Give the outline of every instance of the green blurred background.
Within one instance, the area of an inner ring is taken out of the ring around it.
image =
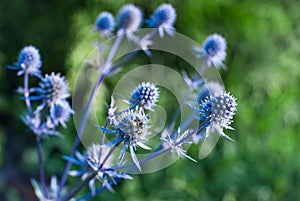
[[[165,2],[172,3],[177,10],[178,19],[175,26],[177,31],[201,44],[207,35],[215,32],[223,35],[228,41],[228,56],[225,63],[228,67],[228,71],[221,71],[222,78],[227,89],[238,98],[238,110],[233,126],[237,130],[226,132],[235,139],[234,143],[221,139],[211,154],[206,158],[196,163],[186,160],[180,160],[166,169],[149,175],[134,176],[134,180],[124,182],[117,187],[114,194],[106,192],[98,196],[96,200],[160,201],[167,200],[177,201],[190,200],[216,201],[253,200],[257,201],[282,200],[291,201],[300,200],[300,156],[299,117],[300,105],[299,101],[300,69],[299,65],[300,55],[300,2],[296,0],[263,0],[259,1],[245,0],[194,0],[160,1],[141,0],[132,2],[143,8],[145,16],[150,16],[157,6]],[[92,42],[98,38],[90,33],[95,19],[100,12],[107,10],[116,15],[118,10],[127,1],[109,1],[89,0],[85,1],[65,0],[42,1],[38,0],[0,0],[0,77],[1,81],[0,90],[0,201],[36,200],[30,182],[31,177],[38,178],[38,169],[34,137],[28,131],[18,117],[26,108],[14,91],[23,81],[16,77],[14,72],[4,69],[5,65],[11,64],[16,61],[19,50],[25,45],[32,44],[40,49],[43,61],[43,72],[48,73],[52,71],[61,72],[66,75],[72,90],[74,75],[84,59],[93,48]],[[51,138],[43,143],[45,150],[47,177],[61,172],[64,164],[60,154],[68,154],[75,136],[73,125],[69,122],[69,128],[64,133],[65,138]],[[197,157],[197,146],[189,149],[190,156]]]

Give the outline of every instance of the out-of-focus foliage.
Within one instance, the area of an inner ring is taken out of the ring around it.
[[[226,88],[238,98],[238,109],[233,127],[237,130],[227,133],[235,139],[234,143],[221,139],[209,157],[196,163],[186,160],[181,160],[165,170],[147,175],[137,176],[131,181],[127,181],[116,188],[116,193],[105,192],[95,200],[147,200],[151,201],[174,200],[198,200],[213,201],[256,200],[260,201],[277,200],[293,201],[300,199],[300,161],[299,156],[300,148],[299,125],[300,105],[299,100],[300,70],[299,66],[300,56],[300,14],[298,10],[300,3],[296,0],[287,1],[281,0],[266,0],[262,1],[238,0],[181,0],[171,2],[177,10],[176,30],[201,44],[208,34],[218,33],[224,36],[228,43],[228,56],[225,62],[228,68],[227,72],[221,71]],[[77,71],[85,58],[93,48],[92,42],[97,40],[97,35],[89,33],[99,12],[107,10],[115,14],[126,1],[98,1],[94,0],[80,1],[16,1],[1,0],[0,5],[0,63],[2,67],[15,61],[18,52],[23,45],[32,44],[40,48],[45,72],[56,71],[68,72],[68,78],[72,88]],[[1,167],[0,178],[0,200],[32,200],[32,190],[28,178],[38,175],[34,138],[22,130],[26,129],[18,119],[24,108],[17,95],[12,93],[21,80],[15,78],[14,73],[2,68],[0,72],[1,83],[0,88],[0,163]],[[71,127],[62,139],[56,138],[44,142],[47,164],[48,178],[54,173],[60,173],[64,165],[59,152],[67,154],[75,134]],[[144,16],[150,16],[157,6],[166,1],[139,1],[134,2],[144,10]],[[197,158],[197,147],[191,147],[188,153]]]

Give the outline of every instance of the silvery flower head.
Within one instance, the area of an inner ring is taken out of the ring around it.
[[[184,157],[195,162],[197,161],[188,155],[187,154],[185,149],[184,146],[187,145],[191,144],[191,142],[186,139],[184,139],[188,137],[190,131],[188,130],[182,133],[181,134],[180,129],[179,129],[172,135],[167,134],[160,139],[166,143],[162,145],[166,148],[170,147],[171,149],[171,154],[176,153],[178,157]]]
[[[197,99],[198,104],[199,104],[211,95],[215,95],[220,94],[224,92],[225,92],[224,86],[217,82],[207,82],[209,83],[205,83],[205,84],[200,90],[198,94]]]
[[[198,59],[199,58],[205,58],[206,60],[206,64],[208,67],[213,66],[217,67],[215,68],[219,68],[221,67],[225,69],[226,68],[223,62],[225,60],[226,56],[226,41],[221,35],[217,34],[213,34],[209,36],[208,36],[203,44],[201,48],[195,47],[194,50],[196,51]]]
[[[209,136],[210,133],[215,130],[219,133],[219,135],[231,140],[223,131],[223,129],[233,129],[230,125],[233,121],[233,117],[235,114],[237,105],[236,100],[233,96],[226,92],[225,92],[218,95],[211,95],[201,102],[200,107],[198,110],[199,114],[199,120],[207,121],[208,122],[206,132],[206,136]]]
[[[98,16],[95,23],[95,31],[100,31],[98,32],[102,33],[106,35],[109,35],[113,30],[115,26],[115,22],[114,18],[112,14],[108,12],[103,12],[98,15]]]
[[[110,148],[99,144],[94,144],[89,147],[84,154],[76,152],[76,158],[65,156],[64,158],[69,161],[81,167],[81,169],[77,170],[71,170],[68,175],[75,176],[81,176],[82,181],[94,173],[96,173],[95,178],[90,181],[89,184],[90,189],[93,195],[95,194],[96,186],[96,179],[98,179],[108,190],[113,191],[112,185],[116,179],[131,179],[131,177],[127,174],[115,171],[111,168],[113,165],[114,158],[112,154],[104,163],[104,160],[110,151]]]
[[[60,123],[65,129],[66,125],[65,122],[69,120],[70,115],[74,113],[74,112],[71,108],[68,102],[69,101],[63,100],[61,101],[60,101],[51,105],[50,108],[50,117],[55,127],[56,126]]]
[[[160,37],[163,37],[165,30],[170,36],[174,35],[174,32],[175,30],[173,26],[176,20],[176,12],[172,5],[170,4],[163,4],[159,6],[151,17],[151,18],[148,22],[148,23],[150,26],[151,27],[156,27],[158,28]]]
[[[142,11],[137,7],[132,4],[127,4],[120,9],[118,16],[118,23],[120,30],[120,32],[126,33],[128,38],[129,39],[133,39],[134,36],[133,36],[132,32],[136,31],[140,26],[142,22],[143,16]]]
[[[119,158],[119,163],[121,163],[125,154],[127,147],[129,147],[131,157],[134,163],[135,163],[139,170],[141,170],[138,160],[135,154],[135,152],[138,146],[144,149],[148,150],[152,148],[150,148],[143,143],[147,140],[147,136],[150,134],[149,129],[150,128],[149,124],[149,120],[142,110],[130,110],[123,113],[117,117],[114,126],[115,130],[111,130],[103,127],[98,127],[100,130],[117,135],[117,137],[108,144],[106,145],[111,146],[118,145],[123,142],[123,146]]]
[[[132,111],[122,113],[117,119],[117,123],[115,126],[116,130],[118,130],[124,135],[128,136],[126,140],[126,144],[128,144],[132,146],[137,146],[140,142],[144,142],[146,139],[146,135],[150,133],[148,132],[149,126],[149,120],[145,114],[143,112],[131,110]]]
[[[46,74],[44,78],[42,78],[39,84],[40,88],[40,92],[43,99],[43,102],[42,107],[48,105],[46,106],[50,106],[53,104],[60,102],[60,101],[65,99],[71,95],[68,92],[69,88],[64,76],[62,76],[58,73],[59,74],[56,74],[52,72],[50,75]]]
[[[16,66],[8,66],[8,68],[15,70],[19,70],[19,72],[17,74],[18,76],[23,74],[26,72],[31,75],[33,75],[39,77],[41,73],[39,69],[41,68],[42,64],[41,57],[39,51],[36,47],[32,46],[25,46],[20,52],[18,58],[18,62],[17,60]]]
[[[132,93],[131,98],[129,102],[133,105],[133,107],[137,106],[137,107],[153,111],[153,107],[156,106],[157,101],[158,103],[159,94],[159,90],[154,83],[144,82],[143,83],[138,85],[134,91]]]
[[[151,149],[143,143],[147,140],[147,135],[149,135],[149,133],[148,129],[150,128],[149,124],[149,120],[147,117],[143,112],[139,111],[130,111],[122,114],[118,118],[118,123],[116,126],[117,131],[119,131],[119,137],[121,137],[124,144],[123,149],[126,149],[127,145],[129,147],[131,156],[134,163],[135,163],[139,170],[141,170],[138,160],[135,154],[135,149],[136,151],[137,146],[139,146],[145,149]],[[120,161],[122,160],[123,156],[124,153],[121,153],[120,157]]]

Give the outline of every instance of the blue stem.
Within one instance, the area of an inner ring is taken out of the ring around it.
[[[42,190],[46,198],[48,198],[48,194],[45,180],[45,176],[43,160],[42,147],[40,135],[39,137],[38,135],[36,139],[37,143],[38,160],[39,166],[40,181],[42,188]]]
[[[24,98],[25,102],[28,112],[28,113],[32,118],[32,111],[31,104],[29,98],[29,91],[28,86],[29,84],[28,73],[26,69],[24,76]]]
[[[101,43],[103,40],[103,36],[104,36],[102,32],[100,32],[99,41],[99,45],[98,49],[99,53],[99,61],[98,66],[99,70],[103,65],[102,52],[102,47]]]
[[[86,186],[87,186],[90,181],[95,178],[95,177],[97,173],[95,172],[93,173],[87,177],[84,181],[81,182],[73,188],[72,189],[68,194],[61,199],[61,201],[68,201],[72,198],[78,193]]]
[[[170,125],[169,125],[167,130],[170,132],[172,131],[175,125],[175,123],[179,115],[182,104],[185,102],[192,91],[192,87],[190,87],[186,92],[174,114],[171,121]],[[196,79],[197,80],[203,72],[206,66],[206,59],[201,65],[198,70],[196,74],[194,79]]]
[[[122,32],[121,34],[119,34],[116,38],[116,40],[115,40],[113,45],[110,51],[104,66],[105,69],[109,69],[111,66],[113,58],[114,57],[122,39],[124,35]],[[105,73],[105,70],[104,71]]]

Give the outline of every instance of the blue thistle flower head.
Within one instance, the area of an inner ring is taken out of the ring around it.
[[[97,127],[101,130],[118,136],[107,145],[112,146],[121,143],[123,143],[119,158],[119,163],[121,163],[124,157],[126,149],[129,148],[132,160],[140,171],[141,169],[139,162],[136,156],[135,152],[138,146],[142,148],[147,150],[152,149],[143,143],[147,140],[147,136],[150,134],[149,129],[150,128],[149,123],[150,122],[143,110],[130,110],[125,112],[124,112],[119,115],[114,123],[113,128],[114,126],[115,130],[111,130],[100,126]]]
[[[59,103],[61,101],[69,97],[70,95],[68,92],[69,88],[64,76],[61,76],[59,73],[55,75],[53,71],[50,75],[46,74],[44,78],[42,78],[39,84],[42,98],[43,98],[43,103],[41,107],[46,106],[46,105],[50,106],[53,104]]]
[[[173,26],[176,20],[176,12],[172,5],[170,4],[163,4],[159,6],[151,17],[151,19],[147,21],[150,27],[157,27],[159,31],[160,36],[163,37],[165,31],[170,35],[172,36],[173,35],[175,30]]]
[[[204,42],[201,48],[195,47],[194,49],[198,55],[196,56],[199,58],[207,57],[206,63],[208,67],[212,66],[212,65],[218,68],[220,67],[225,68],[226,68],[223,62],[225,60],[226,56],[226,41],[221,35],[217,34],[213,34],[209,36],[208,36]]]
[[[153,110],[153,108],[156,104],[158,100],[159,96],[159,89],[155,86],[157,85],[147,82],[148,83],[143,82],[142,84],[138,85],[138,86],[133,92],[131,96],[130,103],[141,108],[154,111]]]
[[[143,16],[142,11],[137,7],[132,4],[127,4],[120,9],[118,16],[118,22],[120,29],[122,29],[126,32],[132,32],[137,30],[141,24]]]
[[[176,20],[176,12],[172,5],[170,4],[163,4],[157,8],[155,12],[152,16],[151,18],[155,24],[156,28],[157,27],[164,25],[173,26]]]
[[[208,136],[212,130],[216,130],[220,135],[225,137],[231,140],[233,140],[226,135],[225,133],[224,135],[223,129],[233,129],[230,125],[233,121],[233,117],[235,114],[237,105],[236,100],[233,96],[226,92],[223,92],[223,93],[215,95],[211,95],[204,100],[200,105],[200,107],[198,110],[200,117],[199,115],[199,120],[208,121],[208,124],[206,132],[206,136]]]
[[[134,145],[135,146],[138,142],[142,142],[146,140],[145,136],[149,134],[148,130],[150,126],[147,124],[149,124],[149,120],[146,115],[142,112],[136,111],[128,111],[130,112],[125,112],[118,116],[117,121],[118,122],[115,126],[117,130],[121,132],[121,135],[125,135],[130,136],[127,143],[126,144]]]
[[[25,73],[26,70],[30,75],[40,76],[40,72],[39,68],[41,68],[42,64],[41,57],[39,51],[36,47],[32,46],[26,46],[21,50],[19,54],[18,59],[16,66],[16,69],[20,70],[17,75],[21,75]]]
[[[221,36],[217,34],[212,34],[214,35],[210,35],[206,40],[203,45],[203,48],[210,57],[213,57],[219,54],[223,54],[224,51],[225,53],[226,47],[226,43],[225,39]]]
[[[115,21],[113,15],[111,13],[107,12],[103,12],[99,14],[96,20],[95,25],[96,31],[102,32],[106,34],[106,35],[110,33],[114,29],[115,25]]]
[[[71,114],[74,114],[74,112],[71,108],[69,104],[66,100],[63,100],[59,102],[51,105],[50,110],[50,117],[54,125],[55,126],[56,126],[60,123],[65,129],[66,126],[65,121],[68,121]]]

